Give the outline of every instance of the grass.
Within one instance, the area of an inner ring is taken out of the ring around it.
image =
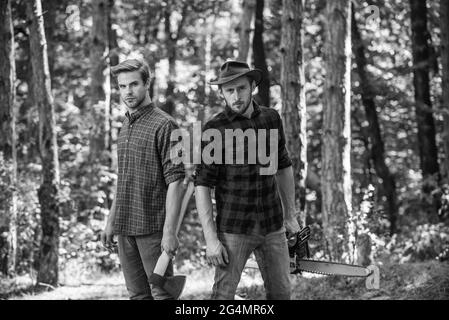
[[[293,290],[292,298],[296,300],[449,300],[449,262],[428,261],[417,263],[395,264],[380,264],[380,288],[376,290],[366,290],[364,278],[349,278],[333,276],[322,276],[305,273],[301,276],[292,276]],[[47,288],[35,289],[33,279],[27,276],[10,279],[0,278],[0,299],[23,300],[126,300],[128,297],[123,278],[120,272],[108,274],[92,272],[82,278],[72,279],[68,276],[64,277],[66,281],[52,291]],[[183,300],[209,299],[213,282],[213,269],[209,267],[194,270],[181,268],[175,273],[187,275],[187,282],[181,298]],[[238,287],[236,299],[258,300],[265,299],[262,277],[257,269],[245,269]]]

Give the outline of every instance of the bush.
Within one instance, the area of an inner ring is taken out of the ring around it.
[[[59,251],[60,257],[60,267],[63,271],[68,265],[76,265],[79,269],[89,273],[98,269],[103,272],[111,272],[119,270],[119,260],[117,254],[111,253],[104,249],[99,241],[99,236],[103,227],[103,222],[96,219],[91,219],[89,225],[76,221],[76,219],[69,220],[60,220],[61,231]]]
[[[406,234],[394,235],[386,245],[384,254],[391,255],[391,258],[401,263],[423,261],[431,259],[436,259],[446,251],[449,249],[449,227],[443,223],[439,223],[437,224],[427,224],[419,225],[409,233]]]

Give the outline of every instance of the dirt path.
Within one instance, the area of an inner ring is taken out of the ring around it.
[[[318,300],[322,299],[335,300],[395,300],[412,299],[449,300],[449,263],[432,262],[381,266],[380,288],[376,290],[368,290],[365,286],[365,278],[351,278],[318,276],[306,273],[302,276],[292,276],[293,292],[292,299],[297,300]],[[128,296],[122,276],[119,272],[114,274],[97,276],[94,280],[78,283],[74,282],[65,284],[51,291],[36,293],[23,291],[22,293],[6,297],[11,300],[127,300]],[[209,299],[213,282],[213,271],[210,267],[200,270],[196,270],[187,275],[187,282],[181,298],[182,300]],[[260,300],[265,298],[262,279],[258,270],[252,269],[246,269],[242,276],[237,292],[237,299]],[[26,287],[26,280],[21,286]]]

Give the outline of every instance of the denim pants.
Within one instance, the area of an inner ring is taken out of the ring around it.
[[[264,283],[266,294],[266,298],[270,300],[289,300],[291,293],[291,287],[289,275],[290,271],[289,266],[289,260],[287,240],[285,234],[285,227],[281,229],[263,236],[259,235],[252,235],[221,233],[218,234],[220,240],[227,250],[229,258],[229,263],[224,266],[217,266],[215,272],[215,278],[211,298],[218,300],[230,300],[234,298],[244,267],[251,253],[254,252]]]
[[[158,300],[173,299],[173,297],[164,290],[156,286],[150,286],[148,280],[154,269],[157,261],[161,253],[161,245],[162,233],[160,232],[148,235],[138,236],[128,236],[118,235],[118,249],[121,266],[128,292],[131,300]],[[173,266],[171,260],[164,276],[173,276]]]

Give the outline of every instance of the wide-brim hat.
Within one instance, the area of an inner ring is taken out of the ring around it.
[[[219,74],[217,79],[209,82],[210,85],[221,85],[243,76],[247,76],[251,78],[255,81],[257,87],[262,80],[262,71],[258,69],[250,69],[247,63],[239,61],[226,61],[220,68]]]

